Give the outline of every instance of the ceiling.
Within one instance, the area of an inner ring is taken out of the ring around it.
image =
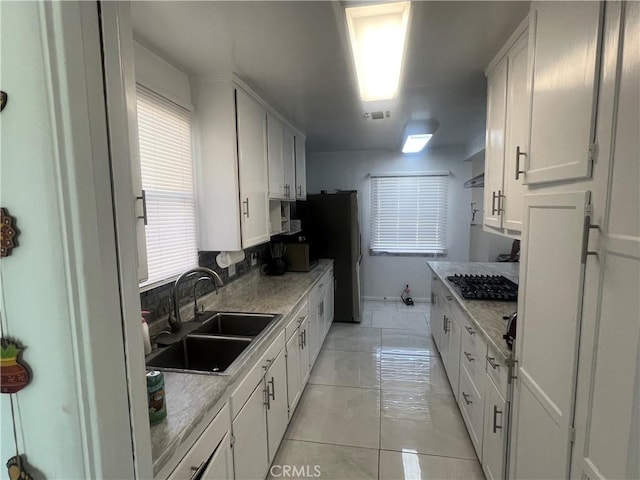
[[[409,118],[435,118],[441,123],[428,148],[465,145],[485,130],[486,83],[483,70],[529,11],[529,2],[412,2],[410,30],[399,96],[393,102],[360,103],[348,42],[342,2],[321,1],[195,2],[173,1],[149,2],[132,2],[131,12],[135,39],[189,75],[236,73],[261,95],[307,134],[307,150],[311,152],[353,150],[398,150],[402,127]],[[362,112],[389,108],[391,117],[383,120],[365,120]]]

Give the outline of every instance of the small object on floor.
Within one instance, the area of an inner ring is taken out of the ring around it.
[[[401,295],[401,298],[404,303],[409,306],[413,306],[415,304],[410,296],[410,289],[408,283]]]
[[[10,480],[32,480],[33,478],[29,472],[27,472],[25,465],[20,455],[16,455],[8,460],[6,465],[8,470],[8,475]]]

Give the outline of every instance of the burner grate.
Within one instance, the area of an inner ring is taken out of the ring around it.
[[[454,287],[463,298],[477,300],[512,301],[517,301],[518,291],[518,285],[501,275],[481,275],[457,274],[452,276],[448,276],[447,279]]]

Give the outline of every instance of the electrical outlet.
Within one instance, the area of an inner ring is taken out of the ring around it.
[[[257,265],[258,257],[256,252],[252,252],[254,253],[251,253],[251,266],[253,266]]]
[[[236,266],[235,264],[231,264],[228,268],[228,273],[229,277],[232,277],[236,275]]]

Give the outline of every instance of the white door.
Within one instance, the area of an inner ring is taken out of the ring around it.
[[[286,345],[287,357],[286,365],[287,381],[287,396],[289,408],[289,418],[292,415],[301,393],[301,377],[300,356],[300,352],[302,344],[302,338],[300,334],[300,328],[298,328],[288,341]]]
[[[525,166],[529,128],[529,118],[527,89],[528,43],[528,35],[526,30],[511,49],[508,56],[507,118],[504,169],[504,176],[503,227],[513,231],[521,232],[522,228],[523,202],[526,187],[523,186],[524,175],[519,172],[524,172]]]
[[[269,198],[274,199],[285,199],[285,186],[284,157],[284,127],[281,121],[271,113],[267,111],[267,139],[269,191]]]
[[[267,428],[265,412],[266,398],[266,387],[263,378],[233,421],[233,434],[235,439],[233,450],[235,478],[251,480],[265,478],[269,465],[268,451]]]
[[[296,198],[296,192],[294,191],[296,187],[295,168],[295,143],[293,131],[288,127],[284,125],[283,148],[284,187],[284,195],[287,200],[294,201]]]
[[[484,205],[484,224],[496,228],[502,228],[502,218],[500,210],[501,196],[503,192],[503,179],[505,144],[506,110],[508,57],[498,63],[490,73],[487,80],[488,84],[487,97],[487,122],[486,131]]]
[[[460,358],[461,353],[460,349],[461,345],[461,328],[455,319],[451,314],[448,324],[448,332],[449,340],[448,349],[445,361],[446,363],[446,369],[450,384],[455,398],[458,399],[459,393]]]
[[[507,404],[496,387],[491,380],[489,376],[485,375],[484,425],[483,434],[482,466],[487,480],[503,480],[505,461],[505,439],[507,412]]]
[[[224,437],[211,458],[207,467],[202,474],[201,480],[228,480],[234,478],[233,465],[233,457],[230,442],[230,433],[226,433]]]
[[[439,300],[441,304],[440,313],[440,318],[438,323],[438,327],[436,327],[440,329],[439,335],[440,345],[440,355],[444,364],[448,358],[450,335],[449,336],[451,320],[451,315],[442,297],[440,297]]]
[[[517,360],[517,379],[514,385],[514,422],[510,473],[513,478],[535,478],[539,479],[564,478],[568,477],[571,448],[570,436],[573,420],[576,370],[583,289],[584,257],[583,249],[590,192],[572,192],[571,193],[526,195],[520,282],[519,286],[518,319],[515,355]]]
[[[640,479],[640,322],[638,318],[640,309],[640,217],[637,212],[640,201],[640,163],[637,158],[640,147],[640,52],[638,40],[640,36],[640,4],[635,2],[617,4],[623,13],[622,32],[618,57],[622,63],[616,81],[618,91],[616,121],[609,180],[609,193],[602,227],[592,235],[590,249],[597,250],[598,256],[589,259],[586,282],[595,286],[595,300],[585,299],[583,338],[585,344],[591,346],[586,356],[581,356],[576,407],[576,445],[573,457],[571,477],[577,479]]]
[[[261,105],[240,89],[236,89],[238,144],[238,160],[241,213],[242,247],[246,248],[263,243],[269,240],[269,209],[267,193],[267,169],[265,135],[265,113]]]
[[[594,140],[601,34],[601,26],[603,18],[603,2],[557,2],[550,1],[536,3],[532,8],[530,16],[530,46],[531,54],[529,68],[531,103],[531,124],[527,171],[525,177],[525,184],[535,184],[573,179],[588,178],[591,174],[590,148]]]
[[[296,189],[295,195],[297,200],[306,200],[306,162],[305,141],[305,137],[300,134],[295,134],[295,167]]]
[[[299,329],[300,341],[300,368],[301,390],[304,390],[310,371],[310,365],[311,361],[310,352],[310,348],[308,342],[309,316],[301,324]],[[310,314],[311,316],[311,309]]]
[[[269,463],[272,462],[278,449],[280,442],[284,435],[288,422],[287,373],[285,352],[283,349],[271,364],[265,376],[267,388],[267,420]]]

